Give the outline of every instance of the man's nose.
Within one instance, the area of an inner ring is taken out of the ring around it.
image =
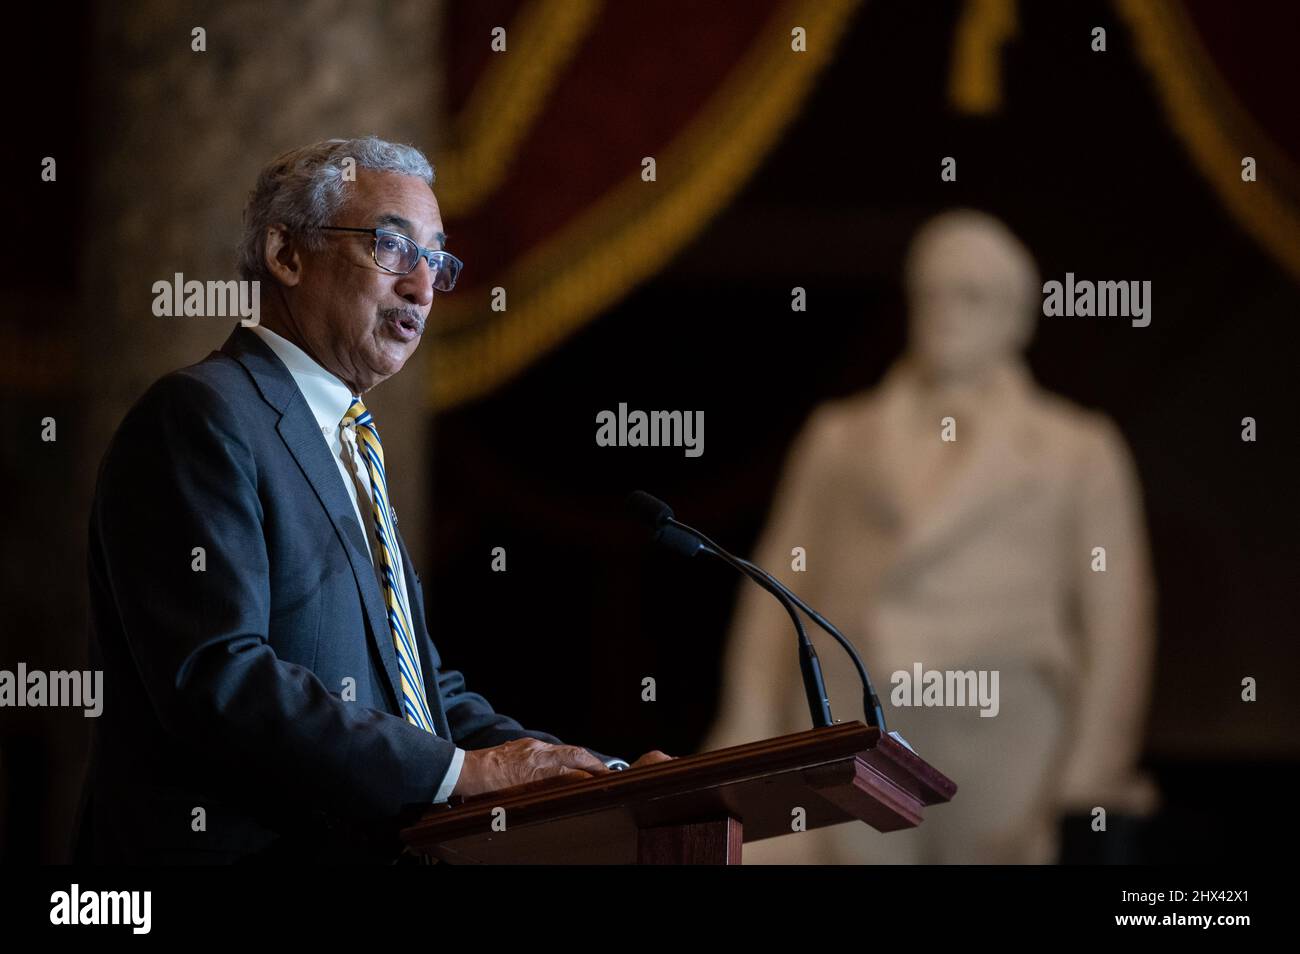
[[[432,275],[427,259],[421,257],[412,271],[400,277],[394,288],[406,301],[421,307],[428,307],[431,303],[433,298]]]

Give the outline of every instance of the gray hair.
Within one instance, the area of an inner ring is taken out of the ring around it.
[[[269,281],[272,277],[265,266],[266,233],[269,226],[280,224],[307,249],[319,249],[325,240],[314,229],[329,223],[344,204],[347,160],[353,160],[352,170],[361,168],[418,177],[431,187],[436,175],[426,156],[414,146],[398,144],[368,136],[363,138],[325,140],[289,151],[268,163],[259,174],[243,213],[244,230],[238,248],[238,271],[241,279]]]

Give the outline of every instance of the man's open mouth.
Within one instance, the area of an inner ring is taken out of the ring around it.
[[[423,322],[416,318],[406,315],[391,315],[386,318],[386,322],[390,325],[402,340],[410,340],[421,334],[423,329]]]

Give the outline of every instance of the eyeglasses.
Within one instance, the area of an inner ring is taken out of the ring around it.
[[[407,274],[416,268],[421,257],[427,261],[433,276],[433,289],[444,292],[451,291],[463,266],[463,262],[447,251],[424,248],[402,233],[382,228],[366,228],[319,226],[321,230],[370,234],[374,237],[372,256],[376,264],[383,270],[397,274]]]

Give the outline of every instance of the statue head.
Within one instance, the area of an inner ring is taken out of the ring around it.
[[[908,352],[926,376],[938,380],[974,379],[1023,351],[1030,340],[1041,298],[1038,270],[1030,252],[1002,222],[987,213],[963,209],[941,213],[923,225],[912,241],[905,264],[905,280],[909,306]]]

